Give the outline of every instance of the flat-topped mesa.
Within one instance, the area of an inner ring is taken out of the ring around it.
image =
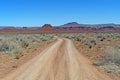
[[[42,27],[42,29],[49,30],[53,29],[53,28],[51,24],[44,24]]]

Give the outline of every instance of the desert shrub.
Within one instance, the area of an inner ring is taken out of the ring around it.
[[[15,54],[14,59],[21,59],[19,58],[25,55],[21,54]]]
[[[96,40],[95,39],[91,39],[90,42],[92,43],[96,43]]]
[[[35,47],[39,45],[37,44],[39,44],[44,41],[47,41],[52,39],[54,35],[50,34],[23,34],[25,35],[21,34],[13,34],[15,35],[7,34],[3,34],[5,35],[0,35],[0,51],[11,54],[15,54],[22,53],[22,50],[33,46]]]
[[[29,42],[28,42],[24,40],[22,42],[21,40],[21,45],[23,48],[27,48],[29,46]]]
[[[91,39],[90,42],[94,44],[95,46],[96,44],[96,40],[95,39]]]
[[[9,51],[10,48],[8,44],[4,43],[2,43],[4,44],[0,43],[0,51]]]
[[[87,41],[83,41],[84,45],[88,46],[89,45],[91,44]]]
[[[120,47],[117,45],[111,47],[110,46],[106,48],[105,53],[104,55],[101,55],[101,60],[97,62],[94,62],[93,65],[99,66],[103,66],[105,71],[109,73],[120,73],[120,67],[119,69],[120,61]]]
[[[116,46],[114,47],[108,47],[105,52],[105,59],[107,62],[111,62],[116,64],[120,64],[120,48]]]
[[[2,51],[8,53],[14,53],[12,54],[21,53],[22,52],[19,45],[11,41],[2,41],[4,42],[0,42],[0,51]]]
[[[99,40],[102,41],[103,41],[107,38],[103,37]]]
[[[75,38],[76,41],[81,41],[81,39],[79,38]]]

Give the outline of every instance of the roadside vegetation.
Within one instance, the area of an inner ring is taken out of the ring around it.
[[[42,50],[43,52],[43,48],[44,50],[48,45],[52,44],[53,41],[55,41],[54,34],[0,34],[0,78],[4,77],[4,76],[17,68],[30,60],[34,57],[38,55]]]
[[[76,47],[79,51],[81,53],[87,56],[92,60],[94,65],[100,67],[104,68],[104,70],[108,73],[118,73],[120,76],[120,33],[73,33],[69,34],[58,34],[59,36],[67,38],[72,39]]]
[[[0,52],[3,52],[7,54],[16,55],[16,57],[14,58],[19,59],[19,57],[23,55],[26,50],[29,49],[36,48],[37,47],[44,42],[49,41],[53,39],[53,35],[51,34],[13,34],[15,35],[11,34],[0,34]]]

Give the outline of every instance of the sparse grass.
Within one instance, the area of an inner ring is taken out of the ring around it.
[[[39,44],[45,41],[52,40],[54,35],[50,34],[13,34],[15,35],[9,34],[4,34],[2,35],[1,33],[0,38],[0,51],[3,52],[10,54],[20,54],[24,52],[22,51],[28,48],[35,48]],[[18,57],[15,58],[18,59]]]
[[[119,63],[120,65],[120,48],[118,46],[114,46],[112,47],[107,47],[105,54],[105,61],[108,62],[114,63],[118,65]]]

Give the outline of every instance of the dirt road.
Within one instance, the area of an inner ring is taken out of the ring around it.
[[[111,80],[110,78],[105,75],[104,75],[97,71],[97,69],[92,66],[88,59],[87,59],[78,52],[73,45],[73,44],[70,40],[66,39],[58,39],[58,41],[51,46],[47,48],[37,56],[35,57],[31,60],[25,64],[23,65],[12,73],[8,75],[3,79],[0,79],[1,80]]]

